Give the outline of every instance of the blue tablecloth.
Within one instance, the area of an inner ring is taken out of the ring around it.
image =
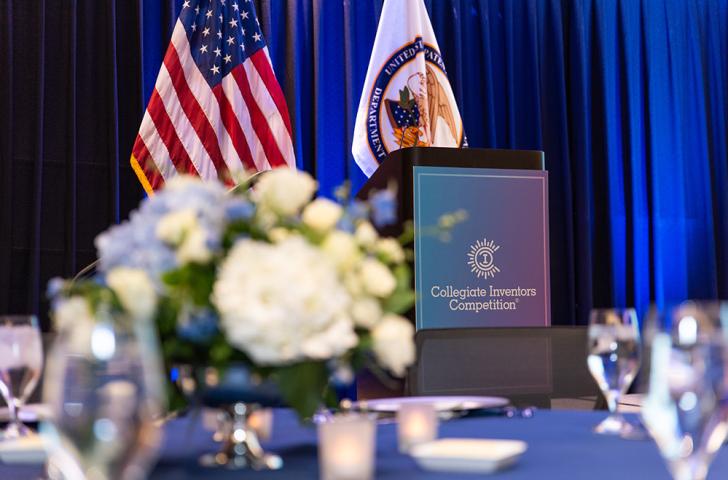
[[[441,424],[440,437],[457,437],[519,439],[528,442],[528,450],[514,467],[491,476],[495,479],[537,479],[541,480],[586,479],[592,480],[625,478],[646,479],[670,479],[669,475],[656,447],[651,440],[633,441],[595,435],[590,430],[605,414],[601,412],[541,410],[531,419],[510,419],[502,417],[483,417],[459,419]],[[273,438],[265,447],[284,456],[285,468],[277,472],[230,471],[197,466],[196,459],[201,453],[216,450],[210,433],[203,430],[199,423],[186,418],[171,421],[166,428],[165,444],[159,461],[150,478],[154,480],[204,479],[208,480],[273,479],[318,479],[315,428],[300,426],[289,410],[276,411]],[[397,453],[396,424],[385,424],[378,427],[376,479],[472,479],[474,475],[431,473],[420,470],[411,458]],[[38,478],[39,468],[3,466],[0,462],[0,480],[34,480]],[[714,461],[708,479],[713,480],[728,478],[728,447],[724,447]]]

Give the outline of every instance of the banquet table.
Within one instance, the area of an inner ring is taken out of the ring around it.
[[[500,416],[473,416],[441,423],[440,437],[457,437],[525,440],[529,448],[515,466],[489,476],[495,479],[586,479],[593,480],[623,478],[650,479],[670,479],[669,474],[653,440],[626,440],[593,434],[590,429],[604,417],[605,412],[557,410],[540,410],[531,418],[508,418]],[[190,416],[169,421],[165,428],[165,438],[159,461],[150,476],[151,480],[299,479],[318,478],[316,431],[313,426],[301,426],[289,410],[276,410],[272,439],[264,445],[268,450],[281,454],[285,463],[284,469],[274,472],[237,471],[199,466],[195,460],[200,454],[216,450],[210,432],[205,430],[198,416]],[[376,479],[473,479],[473,474],[427,472],[420,469],[410,457],[398,453],[395,423],[383,423],[377,427]],[[4,465],[0,462],[0,480],[37,480],[41,471],[39,466]],[[724,447],[714,459],[708,478],[714,480],[728,478],[728,447]]]

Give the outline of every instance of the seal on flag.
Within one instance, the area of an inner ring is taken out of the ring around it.
[[[373,156],[381,162],[389,152],[401,148],[417,146],[444,145],[463,146],[464,140],[462,124],[448,80],[443,60],[436,48],[423,42],[422,37],[416,37],[413,41],[403,46],[393,53],[383,64],[372,86],[368,101],[367,132],[369,146]],[[421,62],[424,55],[424,69],[421,65],[411,65],[412,62]]]

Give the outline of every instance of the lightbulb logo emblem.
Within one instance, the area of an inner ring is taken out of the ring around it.
[[[477,241],[470,247],[468,254],[468,264],[472,272],[479,278],[493,278],[500,270],[494,263],[494,255],[500,248],[493,240],[489,241],[485,238]]]

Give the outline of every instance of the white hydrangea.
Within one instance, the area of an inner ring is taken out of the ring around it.
[[[325,198],[317,198],[303,209],[301,218],[303,223],[318,232],[324,233],[329,231],[335,227],[337,223],[341,218],[343,213],[342,207],[338,204]]]
[[[106,276],[106,283],[114,292],[119,299],[124,309],[135,319],[145,321],[151,320],[157,308],[157,294],[154,286],[146,272],[140,269],[125,267],[117,267],[108,272]]]
[[[301,209],[311,198],[317,187],[316,182],[307,173],[288,168],[278,168],[262,175],[255,187],[255,193],[260,207],[280,215],[289,216],[297,214]]]
[[[396,280],[392,273],[384,264],[377,260],[372,258],[367,258],[361,263],[360,274],[364,290],[373,295],[380,298],[385,298],[392,294],[396,287]]]
[[[358,341],[349,313],[350,296],[341,283],[335,266],[323,253],[298,236],[292,236],[275,245],[246,239],[237,242],[222,265],[214,287],[212,300],[220,313],[221,327],[231,345],[243,351],[260,365],[281,365],[306,359],[327,359],[341,355],[356,345]]]
[[[415,361],[414,327],[408,320],[400,316],[392,314],[388,314],[372,329],[373,351],[379,363],[398,377],[402,377],[406,372],[406,368]]]

